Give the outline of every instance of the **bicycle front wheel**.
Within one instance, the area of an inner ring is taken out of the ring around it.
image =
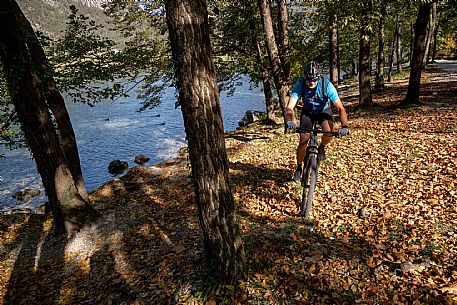
[[[312,155],[307,159],[307,164],[302,177],[302,184],[303,188],[300,215],[306,218],[310,215],[312,209],[313,195],[317,180],[318,162],[317,155]]]

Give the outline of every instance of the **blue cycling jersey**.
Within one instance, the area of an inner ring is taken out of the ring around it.
[[[292,91],[290,94],[291,97],[298,100],[301,96],[303,103],[303,109],[310,112],[316,113],[321,112],[327,109],[329,105],[339,99],[339,97],[336,89],[331,82],[327,79],[319,78],[318,84],[315,88],[311,89],[306,85],[305,79],[302,77],[298,79],[298,80],[293,87]],[[323,91],[328,95],[326,99],[322,94],[321,85],[322,87],[322,79],[327,89]]]

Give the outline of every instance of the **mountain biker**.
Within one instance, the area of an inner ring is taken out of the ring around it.
[[[321,126],[322,130],[326,132],[333,132],[333,113],[330,104],[339,110],[342,128],[339,132],[340,136],[349,134],[347,114],[345,109],[339,97],[336,89],[328,79],[321,77],[321,70],[319,64],[314,61],[310,61],[304,66],[303,77],[300,77],[294,85],[286,108],[287,128],[292,129],[297,128],[294,109],[300,97],[303,102],[303,107],[300,116],[300,127],[312,130],[312,120],[317,120]],[[310,137],[310,133],[300,133],[300,138],[296,154],[297,168],[292,179],[297,182],[300,181],[302,170],[302,163],[305,157],[307,144]],[[323,134],[322,140],[318,150],[318,156],[320,161],[325,160],[325,147],[332,139],[331,135],[327,134]]]

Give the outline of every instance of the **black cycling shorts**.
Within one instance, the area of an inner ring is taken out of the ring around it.
[[[312,122],[317,120],[321,125],[323,121],[329,121],[333,122],[333,113],[331,107],[328,107],[327,109],[322,112],[318,113],[311,113],[307,111],[302,111],[300,121],[300,127],[311,130],[313,125],[313,123]]]

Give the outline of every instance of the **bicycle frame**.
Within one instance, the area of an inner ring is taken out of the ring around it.
[[[303,188],[302,196],[302,200],[300,208],[300,216],[308,217],[311,212],[312,208],[313,195],[314,191],[317,181],[319,163],[318,152],[318,133],[326,134],[330,134],[334,136],[338,137],[338,132],[327,132],[319,130],[319,125],[318,121],[313,121],[313,126],[311,130],[303,128],[297,128],[296,133],[309,133],[310,137],[306,151],[304,160],[305,164],[301,179],[301,184]]]
[[[306,154],[304,160],[308,160],[311,156],[317,156],[318,152],[318,141],[319,125],[317,121],[313,121],[313,126],[310,132],[310,137],[306,150]],[[303,186],[303,182],[302,180],[302,184]]]

